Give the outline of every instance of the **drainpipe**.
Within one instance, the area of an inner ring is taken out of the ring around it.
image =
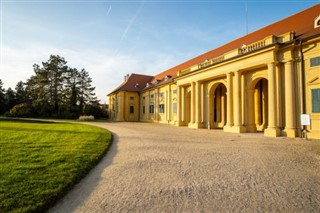
[[[302,114],[306,114],[306,94],[305,73],[305,66],[304,59],[303,48],[302,44],[303,42],[301,38],[299,44],[300,45],[300,49],[301,65],[301,74],[302,96]],[[305,135],[306,133],[306,127],[304,124],[303,127],[302,131]]]

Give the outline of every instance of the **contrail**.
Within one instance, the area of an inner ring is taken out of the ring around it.
[[[111,5],[110,5],[107,12],[107,16],[108,16],[112,8]]]
[[[130,20],[128,24],[121,37],[120,42],[117,49],[116,50],[114,55],[117,55],[120,48],[122,44],[124,39],[129,31],[131,27],[142,10],[144,6],[144,2],[142,2],[140,6],[137,10],[133,17]]]

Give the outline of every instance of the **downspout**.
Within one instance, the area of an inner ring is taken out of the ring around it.
[[[306,114],[306,93],[305,76],[305,66],[303,50],[302,44],[303,42],[301,38],[299,43],[300,47],[300,51],[301,65],[301,74],[302,96],[302,114]],[[304,124],[303,126],[302,133],[303,131],[305,135],[306,133],[306,127]]]

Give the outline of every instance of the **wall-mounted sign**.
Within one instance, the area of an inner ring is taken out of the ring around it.
[[[301,114],[301,125],[310,125],[310,115],[308,114]]]

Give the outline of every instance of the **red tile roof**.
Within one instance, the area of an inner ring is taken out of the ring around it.
[[[304,38],[320,33],[320,28],[314,28],[314,22],[315,18],[319,16],[320,12],[320,3],[314,6],[277,22],[230,42],[224,45],[196,57],[176,66],[169,69],[154,76],[149,76],[134,74],[132,74],[127,82],[123,82],[119,87],[109,94],[111,94],[119,90],[136,91],[140,91],[145,88],[147,82],[153,83],[152,84],[151,88],[155,86],[165,84],[172,81],[172,79],[176,77],[178,71],[186,69],[192,66],[203,62],[207,59],[211,59],[219,56],[232,50],[239,48],[244,44],[250,44],[263,39],[271,35],[279,36],[280,35],[289,32],[294,32],[297,37]],[[168,81],[164,81],[165,76],[171,76]],[[139,83],[140,87],[135,89],[134,84]],[[161,80],[156,84],[155,85],[156,80]]]
[[[134,73],[130,75],[127,80],[126,80],[118,87],[109,94],[108,95],[115,93],[119,91],[129,91],[138,92],[145,88],[147,83],[150,82],[153,77],[153,76],[144,75],[138,74],[134,74]]]
[[[289,32],[294,32],[298,35],[301,35],[301,38],[307,37],[315,34],[320,33],[320,28],[314,29],[314,22],[315,18],[319,16],[320,12],[320,3],[314,6],[284,19],[251,33],[247,35],[232,41],[231,42],[205,53],[185,62],[156,75],[152,80],[153,83],[157,79],[163,79],[164,76],[169,75],[176,77],[178,71],[181,70],[186,69],[194,65],[201,63],[207,59],[211,59],[219,56],[232,50],[239,48],[244,44],[249,44],[263,39],[271,35],[277,36]]]

